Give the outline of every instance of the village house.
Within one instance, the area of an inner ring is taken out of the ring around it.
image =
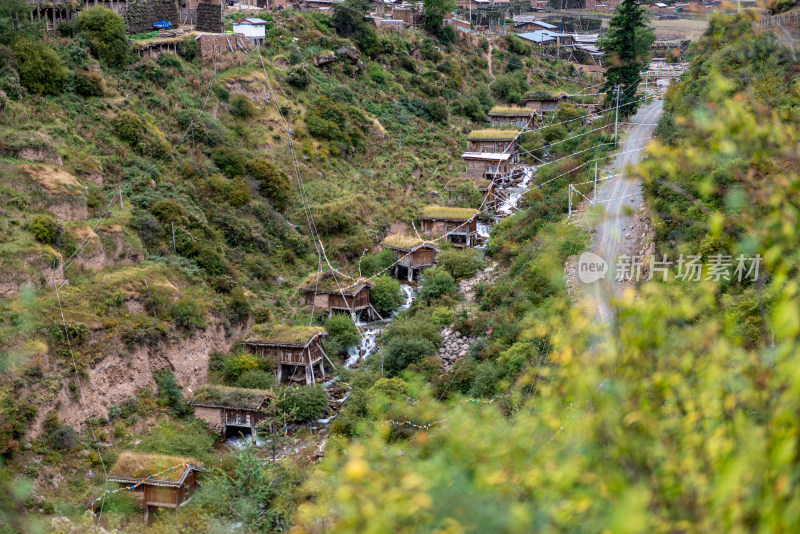
[[[483,178],[501,181],[510,175],[511,171],[512,154],[506,153],[466,152],[461,156],[465,163],[465,176],[476,178]]]
[[[126,487],[138,485],[131,490],[141,494],[146,513],[146,522],[149,518],[151,508],[170,508],[176,510],[188,503],[197,487],[196,473],[205,471],[201,463],[191,458],[145,453],[122,452],[108,473],[108,481]]]
[[[507,153],[512,155],[511,162],[516,163],[519,159],[519,145],[518,136],[520,132],[518,130],[500,129],[484,129],[480,130],[474,130],[469,134],[467,139],[468,143],[467,150],[471,152],[500,153]]]
[[[335,5],[341,3],[343,0],[292,0],[292,4],[296,10],[304,12],[317,12],[325,14],[332,15],[334,10]]]
[[[425,206],[420,217],[422,234],[437,237],[446,235],[446,239],[456,247],[471,247],[476,244],[477,228],[477,210],[466,208],[435,206]]]
[[[258,18],[246,18],[238,21],[233,24],[233,34],[241,34],[252,43],[255,45],[263,45],[265,40],[265,31],[267,23],[265,20]]]
[[[457,7],[462,10],[485,10],[489,9],[492,5],[491,0],[457,0]]]
[[[417,7],[412,5],[405,4],[392,8],[391,17],[392,20],[402,20],[404,27],[413,28],[417,28],[421,25],[422,11]]]
[[[352,313],[356,316],[366,315],[367,320],[380,320],[381,317],[370,303],[370,291],[375,285],[363,278],[353,280],[341,278],[338,281],[332,272],[311,273],[302,284],[300,290],[304,293],[305,305],[324,312],[330,316],[335,312]]]
[[[308,386],[325,379],[325,371],[323,359],[327,359],[333,371],[333,363],[325,352],[321,341],[327,334],[323,328],[310,326],[268,325],[254,325],[247,336],[241,343],[246,349],[258,356],[272,362],[275,367],[276,378],[278,382],[304,382]]]
[[[510,106],[495,106],[489,110],[488,116],[492,127],[507,125],[516,126],[522,128],[527,126],[534,116],[534,112],[530,109],[524,107]]]
[[[206,384],[198,387],[188,403],[194,407],[195,417],[204,421],[222,436],[227,437],[231,433],[249,432],[251,436],[256,437],[258,423],[265,417],[267,405],[274,399],[269,391]]]
[[[539,115],[545,112],[557,111],[559,103],[566,100],[566,97],[562,96],[556,96],[550,95],[542,91],[536,91],[525,95],[522,100],[526,107],[532,110]]]
[[[537,20],[535,16],[527,15],[514,15],[513,18],[514,32],[520,33],[536,31],[537,30],[544,30],[557,31],[558,27],[555,25],[547,23],[543,21]]]
[[[457,203],[460,199],[460,190],[464,185],[468,185],[477,189],[482,195],[483,208],[492,211],[496,210],[500,200],[497,194],[496,187],[496,183],[492,180],[480,178],[472,178],[461,176],[452,179],[448,181],[444,188],[448,193],[448,200],[452,203]]]
[[[380,244],[382,248],[395,251],[397,256],[397,262],[394,269],[394,276],[400,278],[404,269],[406,279],[409,281],[413,280],[414,275],[435,264],[435,258],[436,254],[439,250],[435,243],[423,240],[416,237],[404,234],[392,234],[383,239]]]

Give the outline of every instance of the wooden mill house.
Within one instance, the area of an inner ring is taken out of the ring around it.
[[[513,156],[508,153],[470,152],[466,152],[461,156],[465,163],[465,176],[473,178],[483,178],[491,180],[501,181],[511,173]]]
[[[416,237],[404,234],[393,234],[388,236],[380,243],[381,247],[395,251],[397,256],[397,263],[395,264],[394,273],[395,277],[400,277],[404,269],[406,278],[409,282],[413,279],[414,275],[435,264],[435,258],[436,254],[439,250],[435,243],[423,240]]]
[[[226,438],[230,432],[248,432],[255,438],[258,424],[264,417],[268,406],[274,398],[267,390],[249,389],[205,384],[197,388],[188,404],[194,406],[195,412],[195,417],[204,421],[221,435]]]
[[[307,385],[311,385],[320,380],[324,380],[325,374],[323,359],[327,359],[334,370],[333,364],[322,346],[322,340],[327,334],[323,328],[311,326],[265,325],[254,325],[247,338],[240,343],[256,355],[269,360],[274,363],[277,382],[303,382]]]
[[[501,129],[485,129],[471,131],[467,139],[468,143],[467,152],[488,153],[506,153],[511,154],[511,163],[516,163],[519,159],[519,142],[517,137],[519,134],[519,130]]]
[[[438,237],[446,234],[448,241],[456,247],[471,247],[476,244],[477,230],[477,210],[466,208],[435,206],[425,206],[420,217],[422,233],[426,235]]]
[[[522,128],[526,127],[534,118],[534,112],[530,108],[511,106],[495,106],[489,110],[488,116],[492,127],[503,126],[516,126]]]
[[[167,508],[176,510],[188,503],[197,487],[196,473],[205,471],[201,463],[191,458],[145,453],[123,452],[109,471],[108,481],[127,487],[139,484],[132,490],[141,494],[146,513],[146,522],[149,518],[151,508]]]
[[[330,272],[313,273],[306,278],[300,289],[304,294],[305,305],[328,313],[328,317],[335,312],[351,313],[356,316],[366,315],[367,320],[381,320],[380,316],[370,302],[370,291],[375,285],[363,278],[355,280],[342,278],[338,279]]]
[[[459,189],[465,185],[471,186],[477,189],[481,194],[483,198],[483,209],[495,211],[500,201],[496,188],[496,183],[491,180],[483,178],[472,178],[461,176],[452,179],[448,181],[444,188],[448,193],[448,199],[451,204],[455,204],[459,202],[460,198]]]
[[[522,100],[526,108],[533,110],[536,114],[540,115],[544,113],[557,111],[560,103],[569,100],[564,96],[554,96],[541,92],[535,92],[531,93],[528,93]]]

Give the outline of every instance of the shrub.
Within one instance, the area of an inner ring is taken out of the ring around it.
[[[100,97],[104,95],[106,90],[105,80],[100,72],[82,71],[77,71],[74,79],[75,87],[75,92],[81,96],[90,97]]]
[[[300,89],[305,89],[311,81],[311,76],[306,65],[301,64],[293,67],[288,73],[286,81],[293,86]]]
[[[153,372],[153,376],[156,382],[158,389],[158,398],[160,406],[173,408],[178,415],[183,416],[188,415],[192,413],[192,407],[183,402],[180,387],[172,371],[165,369],[161,369]]]
[[[61,60],[52,48],[40,42],[20,41],[13,47],[18,65],[17,68],[21,84],[30,92],[49,95],[59,94],[63,91],[68,71],[62,64]]]
[[[178,58],[174,55],[170,53],[161,53],[155,62],[160,66],[166,68],[170,68],[178,71],[179,72],[183,73],[183,67],[180,62]]]
[[[77,32],[77,25],[73,22],[63,21],[57,25],[57,30],[60,36],[66,38],[70,38],[75,36]]]
[[[223,147],[215,149],[212,153],[212,159],[217,166],[227,177],[232,177],[244,175],[246,162],[245,158],[239,150],[233,148]]]
[[[373,279],[374,288],[370,290],[370,301],[374,308],[382,315],[392,312],[398,309],[403,302],[403,295],[399,281],[386,275],[381,275]],[[395,254],[392,254],[393,259]]]
[[[224,362],[223,367],[223,371],[226,378],[230,383],[236,383],[245,372],[253,370],[260,370],[264,371],[269,369],[268,364],[266,361],[254,355],[243,352],[228,357]]]
[[[77,29],[80,34],[84,35],[89,43],[91,53],[103,63],[111,67],[121,67],[128,61],[129,49],[124,19],[112,11],[103,7],[97,6],[82,11],[77,20]]]
[[[431,121],[438,123],[442,123],[446,122],[449,116],[448,110],[446,105],[442,101],[434,100],[427,103],[427,112],[429,117]]]
[[[178,45],[177,51],[179,56],[180,56],[185,60],[189,62],[193,61],[199,54],[199,45],[196,39],[191,37],[187,37],[182,40]]]
[[[492,93],[499,98],[511,102],[518,102],[520,99],[520,95],[525,93],[528,87],[525,78],[525,74],[521,71],[505,74],[497,78],[491,87]]]
[[[247,98],[242,95],[235,95],[230,98],[229,104],[232,106],[231,113],[233,116],[241,119],[245,119],[253,117],[257,110],[256,106]]]
[[[241,287],[237,287],[231,292],[231,296],[228,301],[229,318],[234,323],[244,323],[249,317],[252,312],[250,302],[244,291]]]
[[[515,35],[508,35],[504,37],[507,47],[510,52],[514,54],[524,55],[529,54],[530,48],[522,39]]]
[[[433,312],[431,318],[436,325],[441,327],[445,327],[453,323],[456,314],[454,309],[446,307],[436,307]]]
[[[45,244],[53,244],[58,238],[60,231],[59,225],[57,223],[54,218],[49,215],[41,214],[34,216],[29,224],[29,229],[37,240]]]
[[[47,437],[48,444],[55,449],[65,451],[73,450],[79,445],[79,436],[75,430],[70,426],[65,424],[59,424],[48,432]]]
[[[144,128],[144,124],[137,114],[129,111],[122,111],[117,114],[113,120],[113,125],[115,132],[120,139],[133,145],[137,144],[142,135]]]
[[[1,88],[0,90],[0,111],[5,110],[6,106],[7,106],[8,100],[7,94]]]
[[[469,391],[469,396],[477,398],[485,398],[493,396],[496,392],[496,387],[499,377],[499,372],[493,362],[484,362],[479,364],[475,370],[475,375]]]
[[[453,192],[454,206],[478,209],[481,205],[483,200],[483,196],[479,190],[470,182],[465,182],[458,184]]]
[[[483,267],[483,262],[479,255],[479,251],[472,249],[465,249],[461,250],[453,248],[454,249],[444,250],[437,256],[437,265],[448,272],[456,282],[473,277],[479,269]]]
[[[267,389],[273,387],[275,384],[275,377],[273,373],[259,369],[252,369],[242,373],[235,383],[237,387],[252,389]]]
[[[287,388],[283,390],[278,402],[277,407],[278,412],[288,417],[293,421],[299,422],[306,421],[320,417],[327,406],[328,398],[325,388],[320,385],[316,384],[312,386],[304,386],[294,389]]]
[[[384,368],[387,376],[392,377],[398,375],[411,364],[421,360],[424,356],[432,354],[436,351],[435,345],[429,341],[421,338],[402,338],[398,337],[391,340],[386,346],[383,351],[384,355]]]
[[[172,307],[171,314],[173,319],[178,326],[186,329],[192,331],[197,328],[205,328],[205,311],[204,307],[199,301],[192,297],[187,295],[182,295]]]
[[[329,339],[331,339],[339,345],[344,352],[349,348],[358,344],[360,337],[359,333],[351,317],[346,314],[333,314],[326,322],[326,329],[329,335]]]
[[[486,115],[483,107],[477,96],[470,96],[464,101],[463,108],[464,115],[475,122],[483,121]]]
[[[287,207],[291,188],[290,180],[285,173],[266,160],[251,160],[246,163],[246,170],[248,174],[258,181],[261,194],[271,201],[277,210],[283,210]]]
[[[396,253],[389,249],[383,249],[379,254],[369,254],[365,255],[361,263],[361,271],[364,276],[372,276],[382,271],[395,263],[396,259]]]
[[[543,129],[540,133],[547,144],[550,144],[554,142],[559,141],[567,137],[568,133],[567,128],[563,125],[556,125]]]
[[[444,295],[455,294],[457,291],[457,285],[451,274],[441,268],[437,267],[426,270],[424,281],[418,296],[421,302],[428,303]]]
[[[142,451],[171,455],[186,456],[201,460],[205,459],[217,440],[217,434],[208,427],[206,423],[198,419],[192,419],[188,423],[182,424],[173,420],[165,420],[161,422],[146,435],[142,439],[137,448]]]
[[[399,378],[382,378],[375,382],[375,384],[368,390],[372,393],[380,392],[390,397],[403,397],[409,395],[408,386],[405,381]]]

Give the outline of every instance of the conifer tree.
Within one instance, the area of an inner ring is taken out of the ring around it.
[[[625,0],[615,8],[615,14],[610,22],[607,34],[600,39],[598,44],[603,52],[603,62],[607,69],[605,75],[607,79],[602,89],[607,93],[606,101],[608,105],[616,105],[614,87],[619,85],[621,93],[619,99],[620,115],[632,115],[637,107],[635,93],[641,79],[640,72],[646,68],[649,57],[650,48],[655,39],[654,33],[648,23],[645,11],[635,0]]]

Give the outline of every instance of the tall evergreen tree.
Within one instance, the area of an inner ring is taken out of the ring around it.
[[[640,72],[646,68],[649,57],[650,48],[656,37],[648,23],[645,11],[635,0],[624,0],[615,8],[615,14],[609,24],[609,31],[597,42],[603,53],[603,61],[607,68],[605,75],[606,79],[603,89],[607,93],[606,101],[608,105],[615,105],[616,101],[613,88],[619,84],[621,92],[619,99],[621,115],[633,114],[638,106],[634,103],[636,90],[641,79]]]

